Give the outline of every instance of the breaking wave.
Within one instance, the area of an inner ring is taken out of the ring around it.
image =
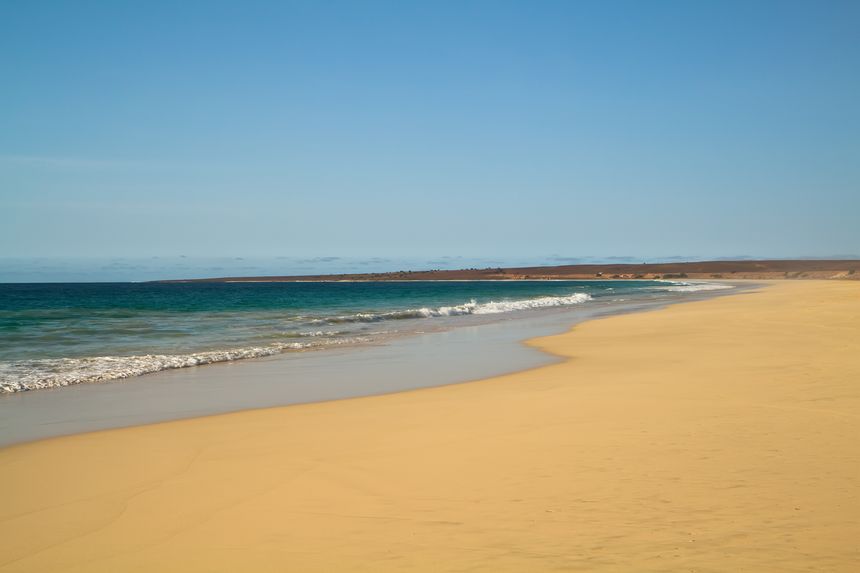
[[[716,283],[673,283],[672,286],[665,287],[660,290],[663,290],[673,292],[688,292],[707,291],[729,289],[734,288],[734,286]]]
[[[295,342],[291,343],[275,343],[264,346],[173,355],[153,354],[130,356],[105,356],[74,358],[40,359],[0,363],[0,394],[40,389],[55,388],[85,383],[94,383],[129,378],[162,371],[266,356],[323,346],[320,344]],[[346,344],[366,341],[360,336],[329,341],[328,344]]]
[[[503,313],[524,310],[572,305],[586,302],[592,299],[591,295],[583,293],[575,293],[567,296],[547,296],[521,300],[505,301],[493,301],[485,303],[478,303],[474,300],[460,305],[431,308],[428,307],[375,313],[363,313],[319,319],[313,322],[320,323],[374,322],[388,320],[427,318],[467,315],[482,315]]]

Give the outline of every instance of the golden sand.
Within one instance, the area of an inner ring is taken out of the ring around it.
[[[570,360],[552,366],[473,383],[360,399],[253,411],[54,439],[0,450],[0,571],[205,571],[209,572],[476,571],[698,571],[860,571],[860,283],[780,282],[754,292],[584,323],[568,333],[531,342]]]

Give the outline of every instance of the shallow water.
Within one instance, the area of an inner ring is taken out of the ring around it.
[[[510,313],[495,321],[463,325],[422,334],[393,337],[379,343],[320,352],[295,353],[210,366],[165,371],[129,380],[0,395],[0,446],[59,435],[257,408],[328,400],[393,392],[474,380],[552,363],[555,358],[520,343],[527,338],[562,332],[578,322],[605,315],[652,309],[679,300],[694,300],[733,291],[695,292],[680,298],[652,298],[637,301],[597,300],[587,305]]]
[[[86,284],[0,284],[0,394],[129,378],[160,371],[287,353],[377,343],[402,334],[480,324],[517,313],[632,300],[670,300],[721,285],[652,281],[419,281],[407,282],[192,283],[188,284],[126,283]]]

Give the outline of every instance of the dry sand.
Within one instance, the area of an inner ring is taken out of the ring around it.
[[[531,342],[571,360],[556,365],[479,382],[384,396],[253,411],[61,438],[0,450],[0,571],[288,571],[292,572],[393,571],[860,571],[860,285],[854,282],[781,282],[755,292],[585,323],[568,333]]]

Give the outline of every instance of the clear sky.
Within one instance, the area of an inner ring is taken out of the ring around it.
[[[321,261],[340,271],[339,261],[378,261],[378,268],[460,256],[469,261],[550,261],[581,257],[833,256],[860,252],[860,2],[723,1],[251,2],[71,2],[6,0],[0,9],[0,281],[10,268],[43,260],[162,261],[198,260]]]

